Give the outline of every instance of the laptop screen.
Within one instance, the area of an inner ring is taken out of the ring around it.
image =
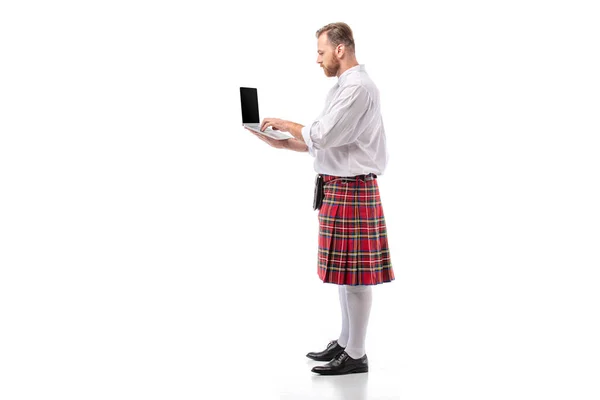
[[[257,93],[257,88],[252,88],[240,87],[241,102],[242,114],[243,123],[260,123],[259,116]]]

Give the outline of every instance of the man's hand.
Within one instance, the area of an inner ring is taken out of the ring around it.
[[[301,143],[304,143],[304,139],[302,136],[302,131],[303,125],[289,121],[275,118],[265,118],[261,124],[261,131],[264,131],[267,127],[272,127],[272,129],[290,133],[295,139]]]
[[[271,146],[275,148],[287,148],[287,142],[291,139],[280,140],[274,139],[265,135],[261,134],[258,133],[248,128],[245,128],[260,139],[262,140]]]
[[[278,130],[284,132],[289,132],[289,121],[281,120],[283,119],[271,118],[266,118],[262,121],[260,130],[263,131],[269,127],[270,127],[275,130]]]

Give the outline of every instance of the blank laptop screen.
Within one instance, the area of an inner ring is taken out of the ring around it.
[[[250,88],[240,87],[241,102],[242,114],[243,123],[259,123],[259,115],[257,93],[257,88]]]

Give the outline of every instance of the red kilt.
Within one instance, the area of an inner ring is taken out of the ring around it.
[[[388,246],[386,225],[378,188],[377,179],[369,178],[365,181],[360,178],[341,178],[336,176],[324,175],[324,198],[318,215],[319,223],[318,275],[322,282],[347,285],[373,285],[395,280]]]

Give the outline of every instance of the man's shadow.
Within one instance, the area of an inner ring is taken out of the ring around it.
[[[333,376],[329,376],[316,374],[311,377],[313,393],[329,393],[333,394],[333,397],[327,397],[338,400],[367,400],[368,396],[368,372],[366,373],[361,373]]]

